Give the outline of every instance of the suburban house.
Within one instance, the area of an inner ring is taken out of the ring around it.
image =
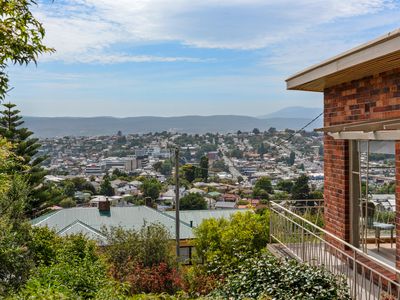
[[[83,234],[96,241],[101,245],[106,245],[107,241],[102,231],[102,227],[107,227],[120,226],[127,229],[132,228],[138,230],[145,224],[157,223],[163,225],[170,233],[171,239],[175,240],[175,211],[167,212],[163,212],[144,206],[115,207],[110,205],[110,201],[98,201],[96,207],[76,207],[54,211],[34,219],[31,222],[33,226],[46,226],[56,231],[57,235],[64,236],[74,234]],[[190,261],[193,247],[191,241],[194,237],[193,228],[197,227],[204,219],[211,218],[227,218],[232,214],[240,210],[225,210],[221,211],[211,210],[180,211],[180,254],[182,258]]]
[[[299,220],[286,229],[295,234],[293,226],[299,226],[302,247],[290,243],[282,233],[278,225],[272,224],[272,237],[301,260],[325,266],[334,273],[340,268],[340,272],[348,277],[354,299],[400,299],[400,165],[400,30],[396,30],[297,73],[286,80],[287,89],[323,93],[323,107],[324,127],[317,131],[324,132],[324,230],[313,226],[311,231],[303,226],[307,222],[276,204],[272,208],[272,222],[286,226],[287,219],[281,222],[282,217],[290,215]],[[372,196],[370,190],[386,180],[377,178],[389,175],[395,186],[395,204],[392,208],[396,216],[390,220],[376,219],[378,210],[390,204],[391,196],[385,195],[385,204],[377,205],[382,197]],[[376,154],[385,155],[388,161],[379,166],[371,163],[370,158]],[[332,261],[323,260],[320,253],[325,253]]]

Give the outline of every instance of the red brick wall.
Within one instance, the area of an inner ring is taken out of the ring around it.
[[[396,220],[396,228],[395,232],[396,236],[396,266],[399,270],[400,268],[400,142],[398,141],[397,140],[395,149],[396,165]]]
[[[387,118],[392,117],[400,117],[400,69],[394,69],[394,70],[339,85],[325,89],[324,94],[324,126],[328,126],[354,122],[362,120]],[[324,189],[325,203],[325,207],[326,229],[344,240],[349,241],[350,237],[350,216],[349,193],[349,142],[342,140],[336,140],[326,135],[324,141],[324,159],[325,185]],[[398,235],[400,238],[400,189],[397,193],[398,215],[397,221]],[[397,167],[400,173],[400,154],[399,152]],[[398,250],[398,261],[400,261],[400,241],[397,248]],[[400,174],[398,180],[400,183]]]

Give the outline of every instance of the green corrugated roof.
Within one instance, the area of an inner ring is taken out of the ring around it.
[[[44,215],[31,221],[34,226],[47,226],[53,229],[57,232],[61,232],[78,221],[99,232],[103,226],[109,227],[114,226],[121,226],[125,228],[132,228],[139,229],[146,223],[158,223],[164,225],[170,233],[172,237],[175,237],[175,219],[171,216],[145,206],[136,206],[132,207],[110,207],[110,214],[101,214],[97,208],[72,208],[60,210],[54,213]],[[183,222],[181,222],[180,231],[180,235],[181,239],[188,239],[193,238],[192,228]],[[76,226],[73,231],[77,234],[82,226]]]

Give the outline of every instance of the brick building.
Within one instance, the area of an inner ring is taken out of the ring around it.
[[[396,243],[393,249],[392,264],[400,270],[400,184],[400,115],[400,30],[397,30],[299,72],[286,80],[288,89],[318,92],[323,93],[324,103],[324,128],[320,129],[324,134],[324,167],[325,229],[348,243],[361,248],[365,244],[377,242],[376,240],[368,241],[368,237],[362,231],[369,226],[377,230],[393,228]],[[371,151],[378,148],[388,154],[393,154],[396,191],[395,222],[380,225],[376,223],[367,224],[368,214],[363,212],[364,205],[368,213],[369,205],[368,183],[362,187],[362,180],[369,182],[369,175],[362,175],[360,165],[365,156],[360,156],[363,151],[369,156]]]

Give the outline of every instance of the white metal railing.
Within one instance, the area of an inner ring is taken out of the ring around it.
[[[277,243],[287,253],[299,260],[314,266],[322,266],[332,273],[338,275],[344,275],[347,279],[349,286],[351,295],[353,299],[370,299],[389,300],[400,299],[400,284],[396,279],[400,279],[400,271],[391,266],[386,264],[379,260],[364,253],[359,249],[346,242],[295,213],[289,208],[277,203],[270,201],[270,235],[272,242]]]

